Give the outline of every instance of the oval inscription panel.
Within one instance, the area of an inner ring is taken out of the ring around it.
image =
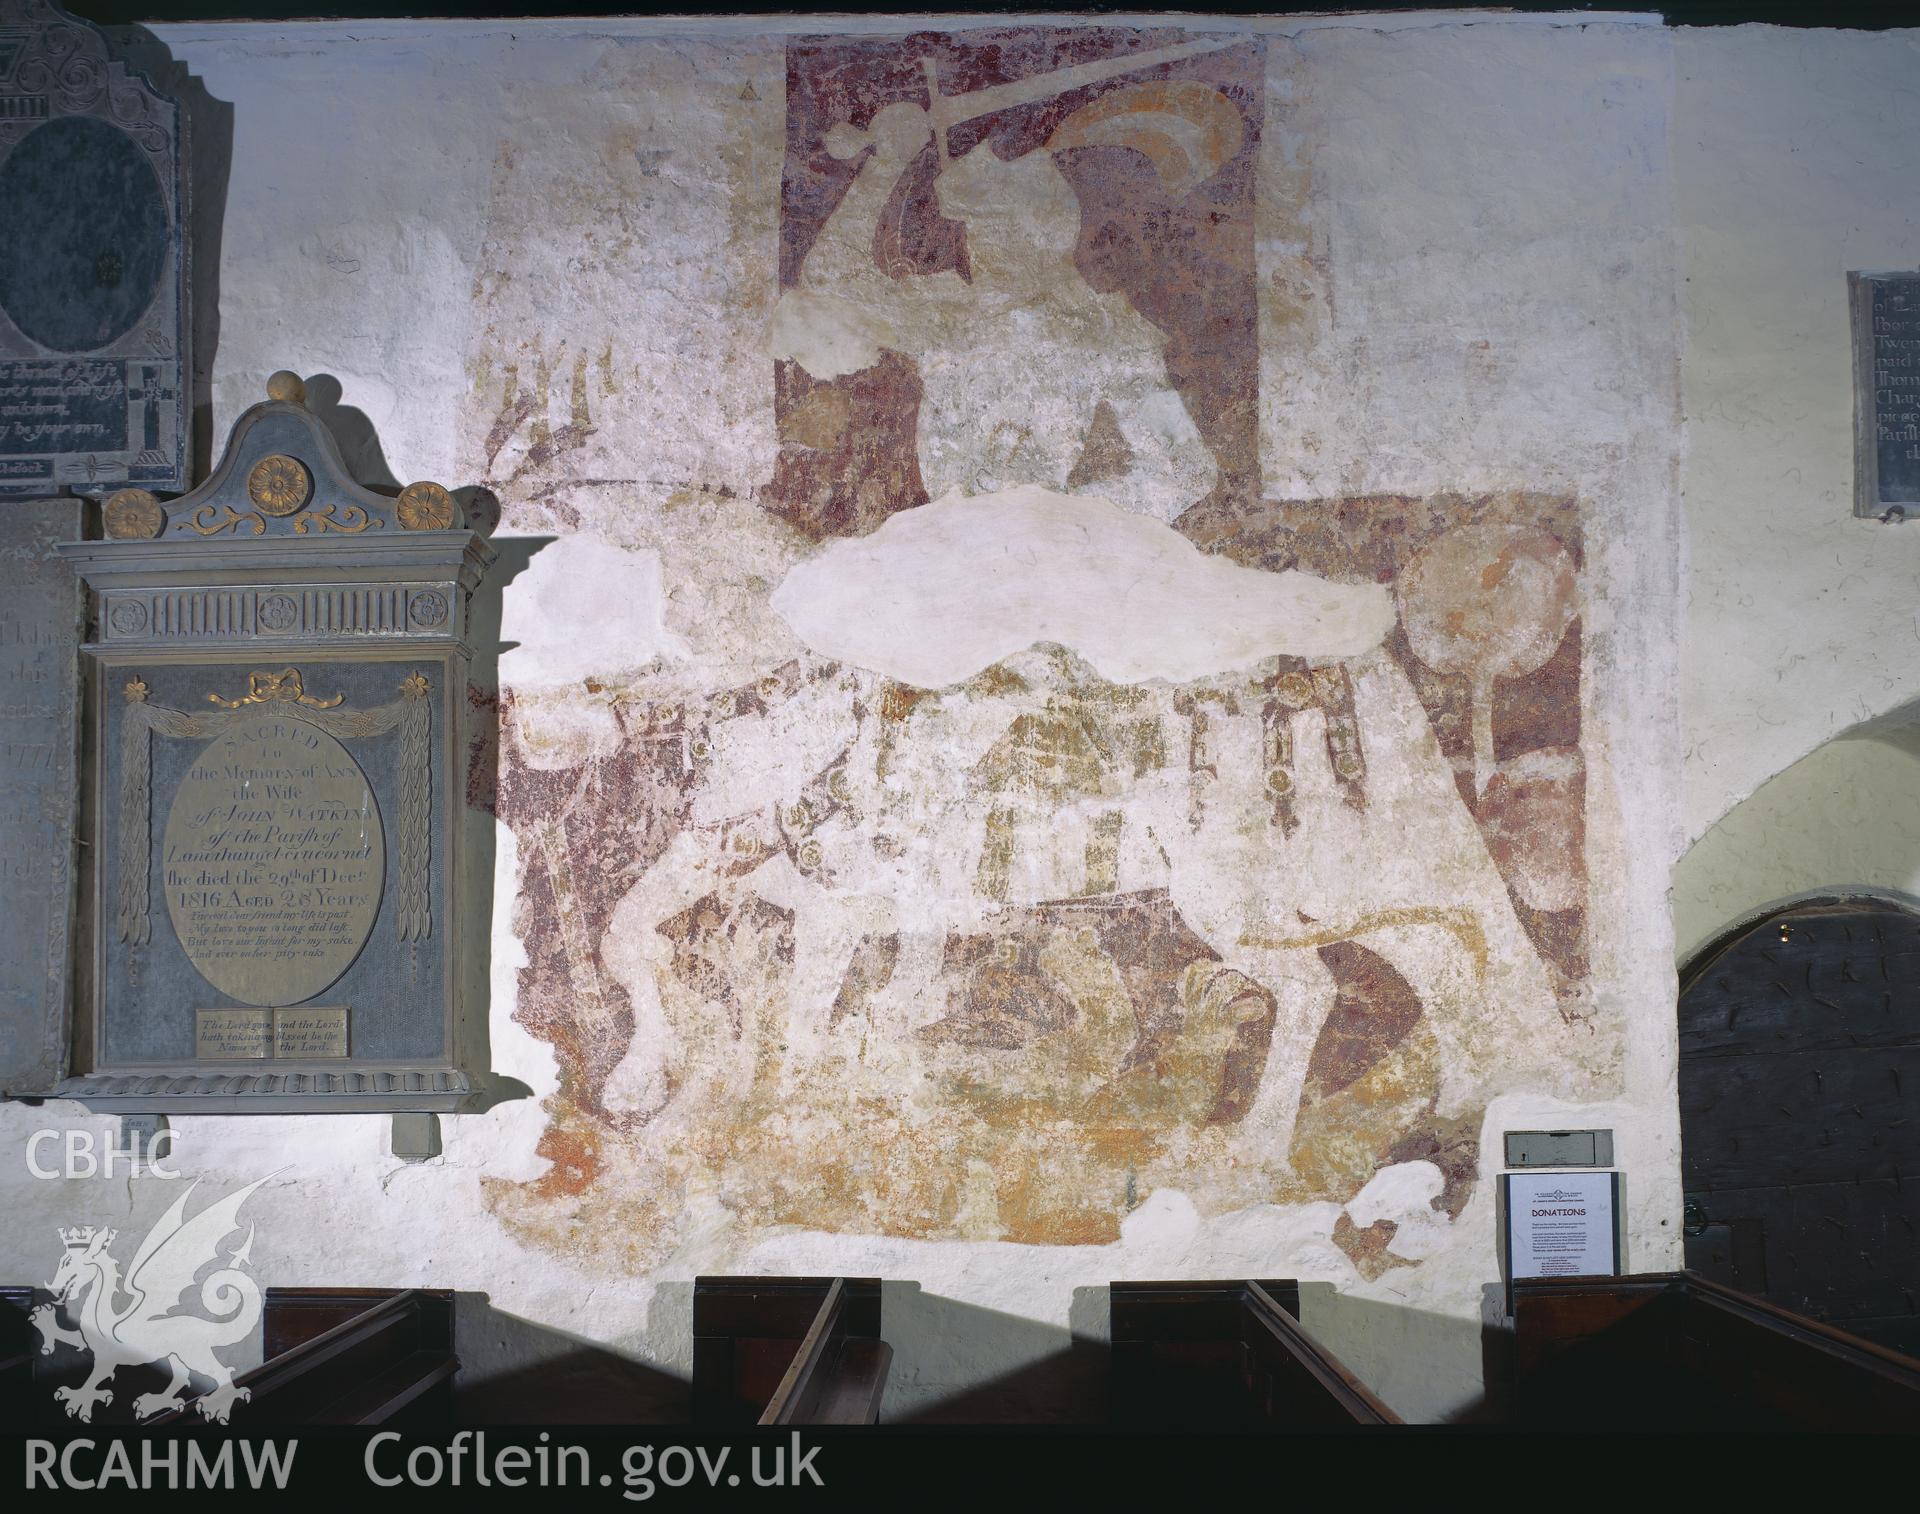
[[[338,740],[297,718],[265,710],[238,721],[204,748],[177,789],[167,820],[161,863],[162,882],[174,931],[190,961],[215,989],[247,1005],[284,1007],[299,1004],[326,989],[352,965],[373,929],[384,881],[384,835],[376,801],[363,770]]]
[[[167,269],[169,221],[160,183],[145,152],[116,124],[91,116],[54,117],[30,131],[0,167],[0,306],[30,339],[58,352],[92,352],[128,334],[151,305]]]

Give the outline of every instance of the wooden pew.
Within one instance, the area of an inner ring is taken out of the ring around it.
[[[1913,1433],[1920,1428],[1920,1363],[1687,1271],[1610,1277],[1516,1279],[1513,1284],[1517,1400],[1522,1423],[1591,1429],[1792,1429]]]
[[[267,1288],[262,1298],[262,1364],[236,1375],[235,1386],[249,1388],[252,1398],[235,1406],[231,1423],[356,1425],[447,1418],[451,1405],[451,1381],[459,1365],[454,1350],[454,1296],[451,1291],[342,1288]],[[0,1288],[0,1397],[12,1422],[54,1426],[71,1423],[52,1394],[62,1372],[70,1380],[76,1370],[40,1353],[29,1319],[38,1293],[29,1286]],[[112,1424],[135,1422],[130,1406],[141,1392],[162,1390],[170,1375],[164,1363],[122,1366],[111,1381],[115,1401],[95,1419]],[[191,1398],[180,1408],[139,1422],[148,1426],[180,1426],[202,1422]]]
[[[695,1281],[693,1402],[696,1422],[719,1424],[874,1424],[893,1352],[881,1338],[880,1282],[876,1278],[702,1277]]]
[[[1293,1280],[1114,1282],[1110,1290],[1112,1413],[1117,1423],[1164,1427],[1321,1428],[1398,1424],[1402,1422],[1299,1324],[1299,1287]]]
[[[460,1366],[454,1348],[455,1303],[451,1290],[332,1288],[268,1288],[263,1301],[263,1363],[235,1377],[235,1386],[250,1389],[252,1398],[234,1409],[233,1423],[285,1425],[365,1425],[446,1420],[450,1415],[452,1379]],[[201,1417],[190,1403],[145,1422],[157,1426],[192,1423]]]
[[[29,1322],[33,1291],[28,1287],[0,1286],[0,1414],[6,1422],[18,1425],[33,1421],[34,1362],[38,1344]]]

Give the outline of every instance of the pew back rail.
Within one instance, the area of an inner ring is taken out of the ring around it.
[[[1516,1376],[1525,1419],[1612,1428],[1661,1427],[1913,1432],[1920,1427],[1920,1362],[1687,1271],[1611,1277],[1517,1279],[1514,1283]]]
[[[1308,1428],[1398,1424],[1401,1420],[1299,1323],[1299,1288],[1293,1280],[1115,1282],[1110,1286],[1111,1358],[1115,1417],[1123,1422],[1196,1425],[1245,1424]]]
[[[374,1425],[408,1417],[444,1417],[450,1406],[451,1384],[459,1364],[454,1348],[454,1294],[449,1290],[332,1288],[267,1289],[263,1314],[263,1362],[235,1377],[235,1387],[249,1392],[243,1415],[248,1421],[267,1424]],[[148,1422],[159,1427],[198,1419],[192,1402]]]
[[[704,1277],[695,1280],[693,1405],[697,1421],[738,1424],[875,1424],[891,1361],[892,1350],[881,1338],[880,1282],[872,1278]]]

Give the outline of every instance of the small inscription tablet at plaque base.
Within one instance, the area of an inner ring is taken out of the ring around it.
[[[195,1056],[202,1060],[263,1059],[273,1056],[272,1012],[264,1009],[198,1009],[196,1013]]]
[[[274,1059],[291,1060],[343,1059],[349,1056],[347,1006],[279,1009],[196,1009],[196,1058],[202,1060]]]
[[[278,1009],[273,1012],[273,1055],[280,1059],[345,1059],[348,1055],[348,1009],[344,1007]]]

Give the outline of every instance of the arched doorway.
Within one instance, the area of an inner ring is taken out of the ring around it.
[[[1825,896],[1800,899],[1736,928],[1703,949],[1680,973],[1679,1083],[1689,1268],[1898,1350],[1920,1355],[1920,911],[1881,898]]]

